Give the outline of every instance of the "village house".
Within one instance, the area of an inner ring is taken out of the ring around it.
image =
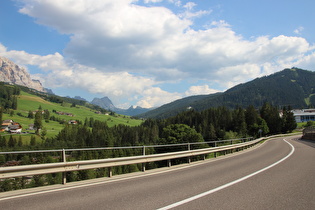
[[[77,124],[77,121],[75,120],[71,120],[67,123],[69,124],[73,124],[73,125]]]
[[[59,111],[54,112],[59,115],[64,115],[73,117],[74,115],[72,113],[68,113]]]
[[[9,132],[12,133],[17,133],[18,134],[22,132],[22,127],[19,123],[15,123],[9,126]]]
[[[34,124],[29,124],[29,128],[27,129],[32,130],[36,130],[36,127],[35,129]]]
[[[1,127],[1,131],[6,131],[12,133],[21,133],[22,131],[22,127],[19,123],[15,122],[12,120],[4,120],[2,123]]]
[[[9,126],[12,125],[13,121],[14,120],[4,120],[1,125],[1,131],[9,131]]]
[[[33,111],[31,112],[35,115],[39,110],[35,110],[37,111]],[[42,109],[41,114],[44,114],[46,112],[43,110]]]

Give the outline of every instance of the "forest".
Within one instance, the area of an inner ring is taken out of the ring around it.
[[[47,137],[43,135],[44,129],[37,133],[41,138],[41,142],[36,142],[33,135],[30,138],[30,143],[26,145],[23,144],[19,135],[11,135],[9,139],[0,135],[0,151],[36,150],[43,149],[47,150],[51,149],[112,147],[131,146],[174,144],[182,143],[210,141],[248,137],[257,137],[274,134],[291,132],[295,129],[297,125],[290,107],[282,107],[280,113],[278,107],[265,102],[262,107],[258,109],[251,105],[246,108],[239,107],[235,109],[230,109],[223,106],[210,108],[202,111],[198,111],[190,109],[175,116],[165,119],[148,119],[138,126],[118,125],[111,127],[108,126],[106,121],[100,121],[90,117],[79,123],[74,125],[70,124],[65,124],[63,129],[54,137]],[[0,191],[4,191],[51,184],[61,183],[61,173],[53,174],[33,176],[30,181],[24,177],[17,178],[13,180],[4,180],[0,181]],[[20,155],[14,154],[0,155],[0,166],[36,164],[61,161],[61,157],[56,154],[37,154]],[[118,157],[123,156],[140,155],[142,151],[117,149],[118,150],[85,151],[71,153],[68,157],[68,161]],[[14,109],[16,97],[19,93],[18,89],[2,86],[1,104],[0,119],[2,120],[2,110]],[[70,181],[75,181],[99,177],[104,177],[108,169],[100,169],[96,170],[91,170],[72,172],[67,173],[67,179]],[[142,170],[140,165],[125,166],[115,167],[113,173],[118,174],[132,172]],[[35,120],[40,128],[40,120],[46,120],[50,116],[40,110],[35,115]],[[166,164],[158,162],[156,163],[149,163],[146,167],[147,169],[161,167]],[[147,151],[148,154],[162,151]],[[177,160],[178,163],[185,160]]]

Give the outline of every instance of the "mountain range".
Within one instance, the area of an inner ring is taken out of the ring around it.
[[[119,114],[133,116],[141,114],[146,112],[152,110],[152,109],[143,108],[138,106],[137,107],[131,106],[127,109],[123,109],[115,107],[111,100],[107,97],[102,97],[104,98],[94,98],[90,103],[101,107],[105,109],[113,111]]]
[[[213,107],[224,106],[228,108],[232,108],[241,107],[245,108],[250,105],[252,105],[257,108],[261,107],[266,101],[273,105],[280,106],[290,106],[293,108],[306,108],[315,107],[315,72],[301,69],[293,67],[293,68],[280,71],[271,75],[258,78],[246,83],[238,85],[224,92],[207,95],[200,95],[192,96],[177,100],[154,109],[149,109],[138,107],[131,107],[127,109],[122,109],[115,107],[111,100],[107,97],[99,98],[94,98],[90,103],[119,114],[134,116],[141,118],[157,118],[161,119],[173,116],[188,109],[192,109],[200,111]],[[39,80],[33,80],[25,68],[18,66],[8,59],[0,56],[0,81],[13,84],[24,86],[40,92],[48,94],[53,94],[51,90],[45,89],[42,85]],[[79,96],[75,96],[74,99],[85,101],[85,99]]]
[[[8,83],[10,83],[23,86],[42,92],[46,92],[45,88],[42,85],[39,80],[37,80],[31,79],[30,75],[24,68],[17,65],[8,59],[0,56],[0,81]]]
[[[292,108],[304,108],[315,107],[315,72],[301,69],[294,67],[290,69],[286,69],[268,76],[257,78],[249,82],[242,84],[240,84],[224,92],[215,94],[194,96],[183,98],[137,116],[143,118],[157,118],[161,119],[173,116],[188,109],[193,109],[200,111],[213,107],[224,106],[228,108],[232,108],[241,107],[245,108],[251,105],[257,108],[261,107],[266,102],[278,106],[289,106]]]

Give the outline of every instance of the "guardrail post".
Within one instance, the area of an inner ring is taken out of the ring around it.
[[[191,157],[190,156],[187,158],[188,160],[189,165],[191,162]],[[189,152],[191,148],[190,147],[190,143],[188,143],[188,150]]]
[[[145,172],[146,168],[145,169],[146,164],[145,166],[146,163],[142,163],[142,171]],[[143,156],[147,155],[146,154],[145,149],[145,145],[143,145]]]
[[[66,178],[66,172],[63,172],[62,175],[62,184],[64,184],[65,185],[67,181]],[[65,162],[66,162],[66,158],[65,149],[63,149],[62,152],[62,161]]]
[[[112,177],[112,167],[109,167],[108,170],[108,176],[109,178]]]
[[[171,167],[171,160],[167,160],[167,166],[170,167]]]

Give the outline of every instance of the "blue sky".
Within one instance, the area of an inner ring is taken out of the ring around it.
[[[238,84],[294,66],[315,71],[315,15],[313,11],[315,7],[315,0],[276,0],[253,1],[249,0],[194,0],[190,1],[180,0],[79,0],[2,0],[0,4],[0,55],[8,58],[20,65],[25,67],[34,79],[39,79],[45,87],[53,90],[57,95],[73,97],[77,95],[90,101],[95,97],[108,96],[116,106],[124,108],[134,105],[145,107],[155,107],[190,95],[209,94],[225,90]]]

